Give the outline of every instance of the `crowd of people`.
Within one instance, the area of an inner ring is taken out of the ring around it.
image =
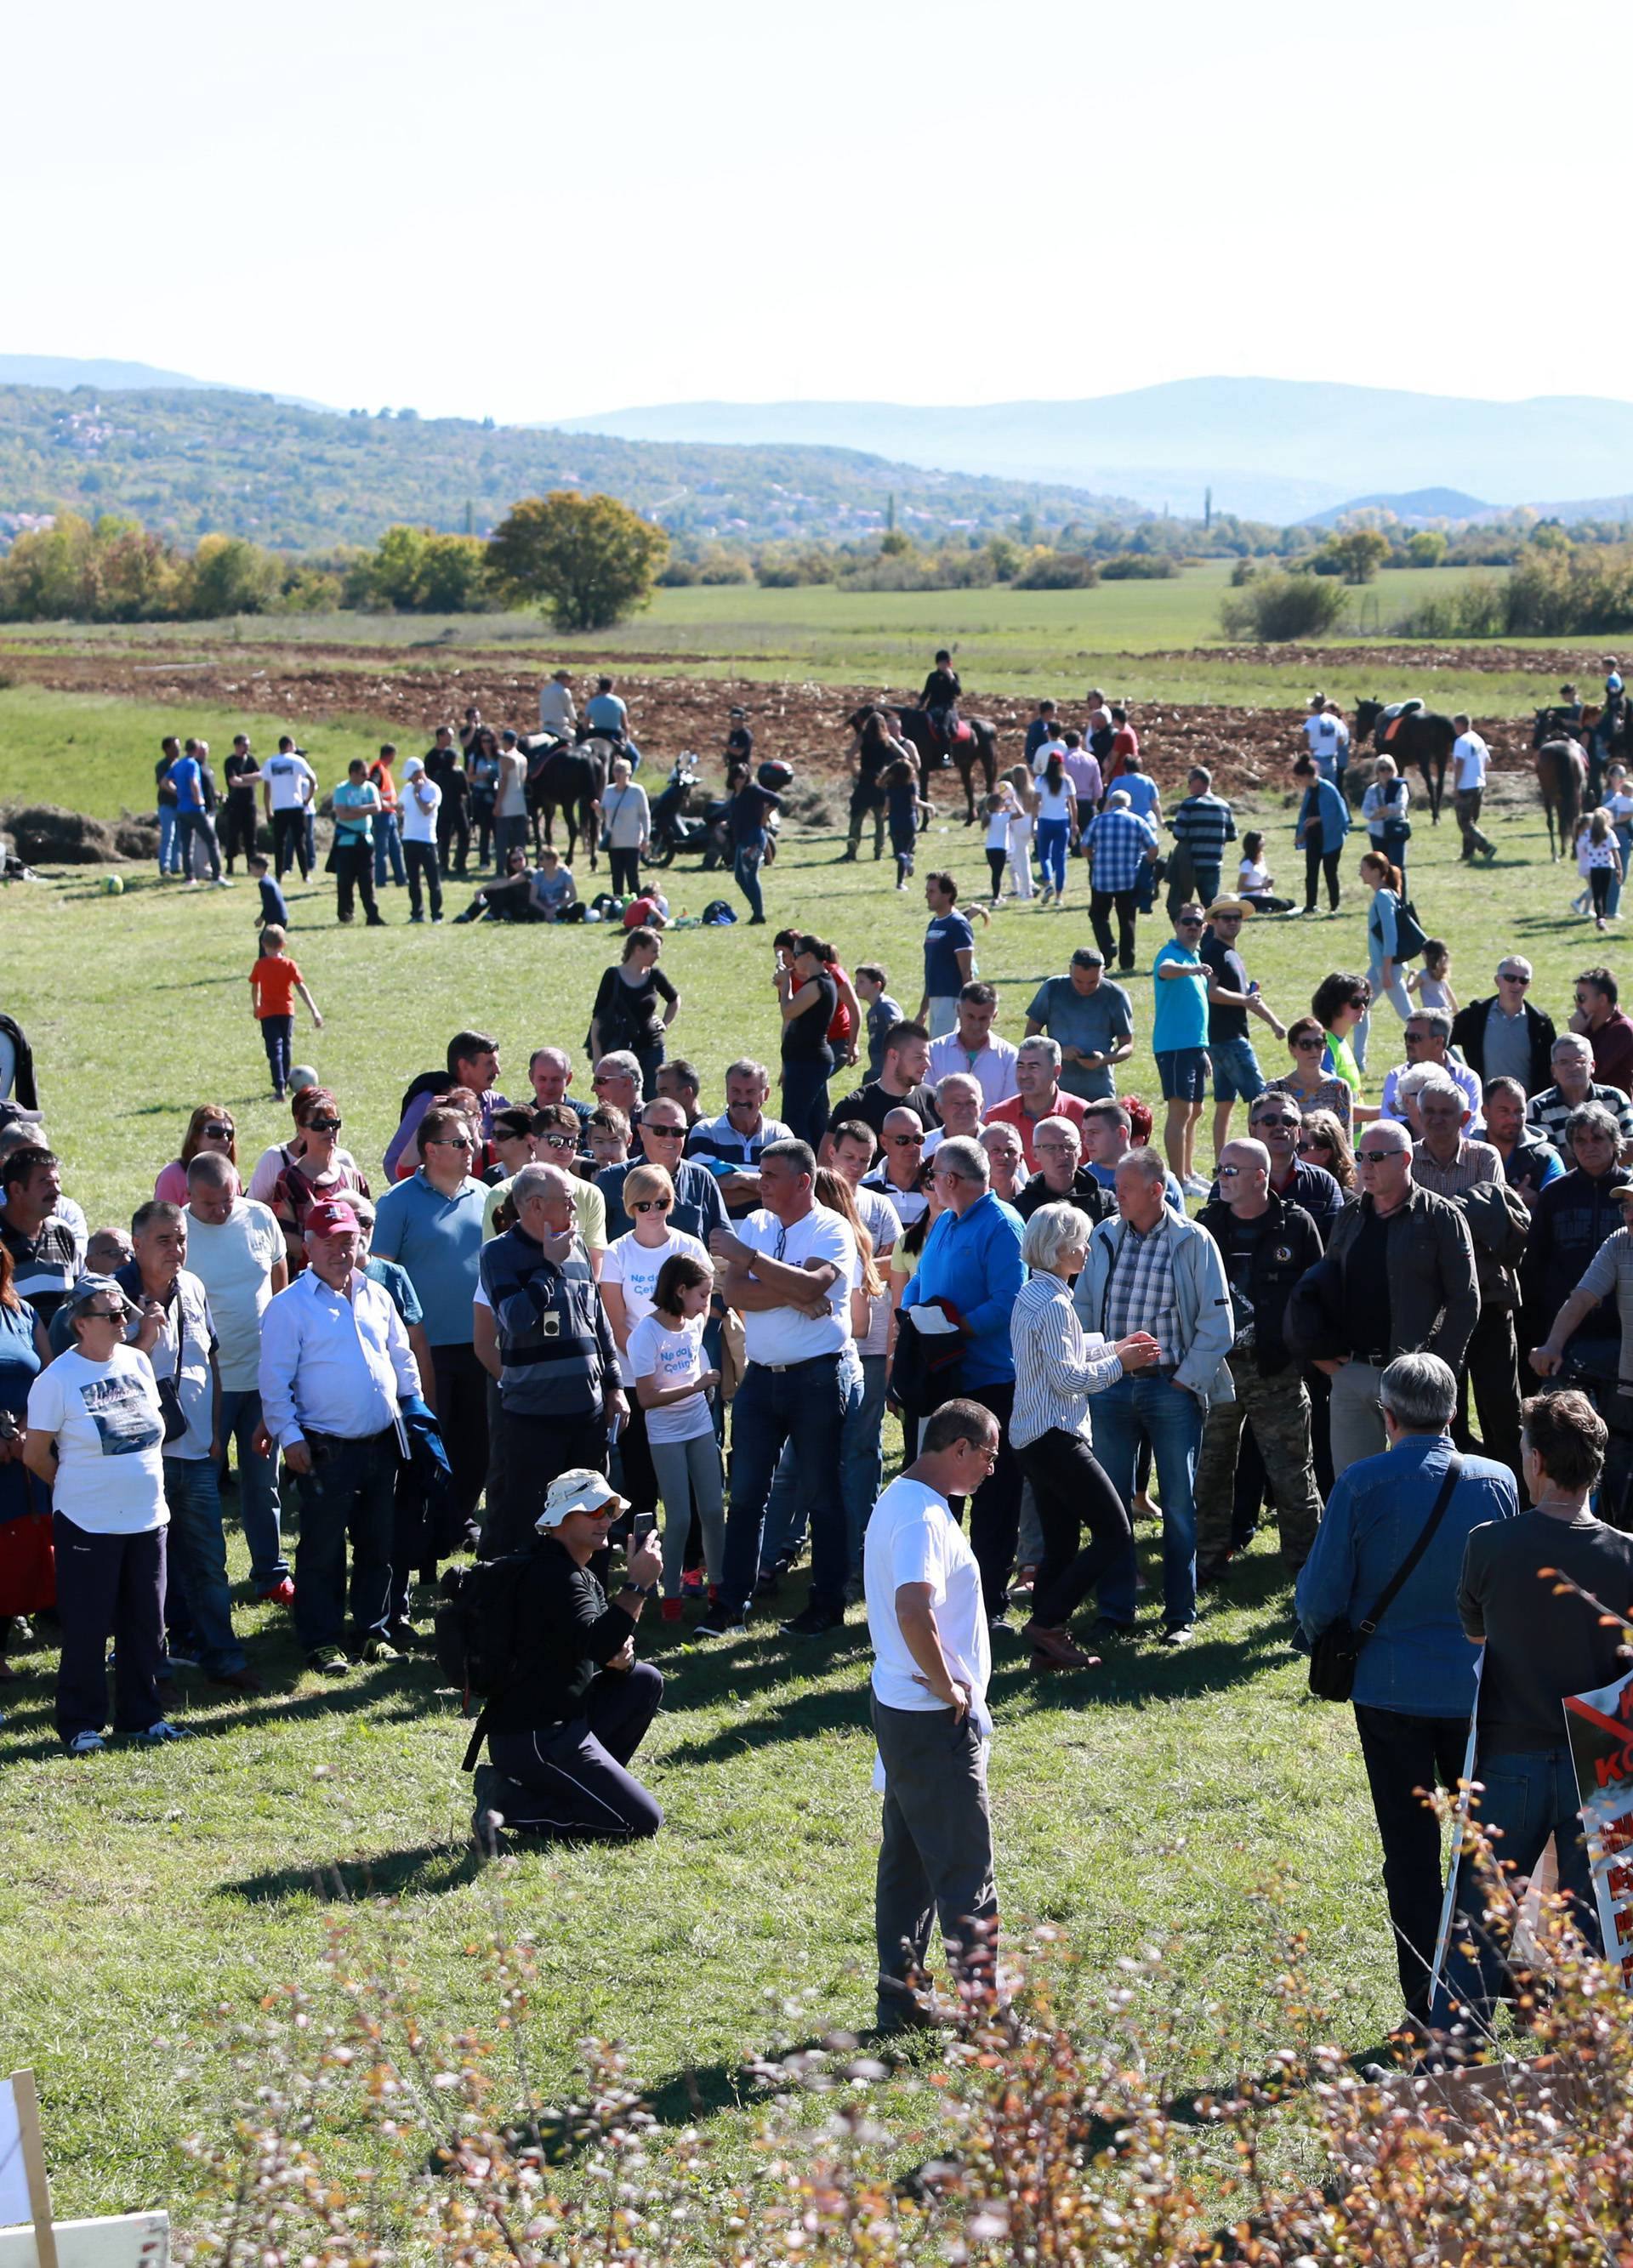
[[[346,1146],[343,1095],[292,1063],[294,1003],[321,1017],[272,920],[249,982],[290,1138],[240,1162],[233,1112],[202,1102],[130,1222],[94,1227],[74,1204],[37,1108],[0,1103],[0,1634],[30,1616],[58,1617],[55,1727],[69,1753],[181,1738],[181,1672],[247,1693],[262,1681],[234,1628],[223,1507],[236,1501],[257,1596],[288,1612],[310,1673],[327,1681],[417,1648],[447,1563],[511,1564],[509,1671],[482,1709],[475,1827],[480,1837],[651,1835],[662,1814],[632,1768],[662,1686],[633,1650],[643,1609],[706,1646],[772,1613],[788,1639],[814,1646],[865,1602],[887,1804],[878,1898],[881,2023],[928,2021],[921,1979],[933,1909],[964,1977],[979,1976],[997,1906],[984,1777],[993,1647],[1018,1643],[1036,1680],[1084,1675],[1142,1631],[1137,1527],[1158,1528],[1150,1634],[1183,1650],[1272,1508],[1295,1650],[1371,1614],[1355,1701],[1408,2012],[1426,2023],[1439,1844],[1415,1792],[1460,1771],[1475,1637],[1487,1644],[1481,1775],[1517,1849],[1546,1815],[1568,1889],[1585,1894],[1558,1696],[1604,1680],[1607,1644],[1526,1580],[1557,1562],[1618,1611],[1632,1607],[1633,1033],[1610,968],[1585,968],[1559,1025],[1531,996],[1531,963],[1503,954],[1489,993],[1458,1005],[1444,942],[1411,937],[1395,803],[1380,798],[1364,858],[1369,968],[1326,973],[1282,1020],[1248,973],[1252,925],[1273,902],[1256,836],[1241,845],[1257,889],[1223,890],[1231,810],[1199,772],[1170,820],[1189,876],[1151,971],[1156,1097],[1125,1091],[1137,1024],[1128,968],[1137,891],[1097,865],[1088,942],[1021,1001],[974,974],[974,930],[951,873],[929,873],[920,994],[806,931],[773,939],[779,1061],[734,1060],[717,1092],[669,1045],[683,1004],[654,923],[628,927],[589,1010],[587,1099],[566,1046],[541,1043],[512,1104],[491,1035],[464,1029],[408,1088],[378,1167]],[[1335,720],[1323,702],[1308,733],[1307,888],[1336,885]],[[1041,708],[1036,754],[1074,786],[1066,847],[1105,776]],[[1142,808],[1124,786],[1088,822],[1149,866],[1163,809],[1154,787]],[[345,858],[371,919],[381,811],[362,780]],[[300,863],[313,788],[291,746],[293,801],[274,804],[280,863]],[[1461,2008],[1489,2008],[1490,1965],[1454,1980]],[[884,1490],[887,1412],[901,1425],[903,1470]],[[1400,1020],[1400,1062],[1378,1037],[1380,998]],[[809,1587],[791,1613],[776,1602],[807,1555]],[[1038,843],[1052,895],[1062,888],[1053,831]],[[1211,1174],[1198,1150],[1211,1084]],[[1127,744],[1112,779],[1144,778]]]

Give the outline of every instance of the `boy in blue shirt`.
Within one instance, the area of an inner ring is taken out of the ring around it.
[[[253,852],[247,861],[248,871],[259,884],[260,908],[255,924],[258,930],[273,924],[286,930],[289,926],[289,917],[284,895],[277,881],[272,877],[268,858],[258,852]]]
[[[1193,1172],[1194,1138],[1205,1099],[1208,990],[1212,974],[1197,952],[1205,919],[1201,907],[1188,902],[1177,910],[1173,940],[1161,947],[1153,964],[1154,996],[1152,1044],[1167,1110],[1163,1139],[1169,1164],[1188,1196],[1206,1196],[1208,1184]]]
[[[868,1079],[876,1081],[883,1069],[884,1036],[894,1026],[907,1020],[904,1009],[887,991],[888,976],[883,966],[875,963],[858,963],[854,975],[855,990],[867,1008],[866,1028],[868,1050]]]

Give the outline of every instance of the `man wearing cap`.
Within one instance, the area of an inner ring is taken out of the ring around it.
[[[520,1580],[512,1668],[504,1689],[483,1710],[491,1766],[477,1768],[473,1832],[479,1847],[492,1851],[506,1829],[549,1839],[639,1840],[655,1835],[664,1820],[658,1804],[626,1769],[660,1706],[664,1680],[654,1666],[633,1660],[635,1627],[661,1574],[661,1551],[649,1535],[632,1550],[624,1585],[610,1601],[589,1565],[605,1550],[613,1521],[628,1507],[599,1472],[580,1467],[560,1474],[551,1484],[535,1526],[538,1540]]]
[[[402,1449],[400,1403],[419,1397],[421,1381],[403,1323],[388,1292],[357,1269],[359,1221],[350,1203],[318,1201],[307,1211],[303,1239],[309,1265],[293,1284],[270,1301],[262,1321],[259,1381],[266,1431],[299,1484],[302,1514],[296,1563],[295,1625],[309,1666],[327,1676],[348,1671],[346,1543],[351,1537],[350,1637],[352,1653],[366,1661],[396,1660],[386,1634],[389,1617],[395,1497]]]
[[[400,834],[410,902],[410,922],[423,922],[422,877],[428,889],[432,923],[442,921],[442,898],[436,834],[443,793],[418,756],[411,756],[405,762],[399,814]]]
[[[1045,979],[1029,1005],[1024,1038],[1045,1035],[1060,1045],[1060,1087],[1083,1101],[1110,1098],[1114,1093],[1113,1070],[1133,1054],[1132,1002],[1126,989],[1105,978],[1105,954],[1097,944],[1075,949],[1066,976]]]
[[[571,672],[563,666],[556,670],[542,687],[539,698],[540,730],[572,742],[576,736],[577,715],[571,688]]]
[[[1250,1014],[1269,1026],[1277,1040],[1284,1038],[1286,1027],[1260,997],[1258,985],[1250,979],[1238,946],[1244,922],[1252,917],[1253,909],[1246,901],[1235,897],[1218,900],[1208,906],[1207,924],[1197,950],[1209,974],[1208,988],[1208,1051],[1214,1083],[1214,1149],[1217,1159],[1227,1143],[1234,1102],[1239,1099],[1250,1107],[1267,1085],[1247,1033]]]

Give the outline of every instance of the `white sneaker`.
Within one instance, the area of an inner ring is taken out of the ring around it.
[[[182,887],[187,889],[192,889],[199,887],[199,882],[195,879],[188,879],[183,882]]]
[[[233,879],[223,876],[218,876],[212,880],[211,887],[218,889],[229,888],[235,886]]]
[[[1183,1187],[1185,1193],[1191,1197],[1207,1197],[1211,1187],[1211,1182],[1193,1173],[1184,1179]]]
[[[67,1744],[67,1752],[73,1756],[83,1756],[101,1751],[106,1746],[105,1737],[100,1732],[86,1729],[76,1734]]]

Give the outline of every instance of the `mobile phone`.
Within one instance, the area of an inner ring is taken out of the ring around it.
[[[635,1513],[633,1520],[633,1539],[637,1544],[654,1532],[657,1522],[657,1516],[654,1511]]]

